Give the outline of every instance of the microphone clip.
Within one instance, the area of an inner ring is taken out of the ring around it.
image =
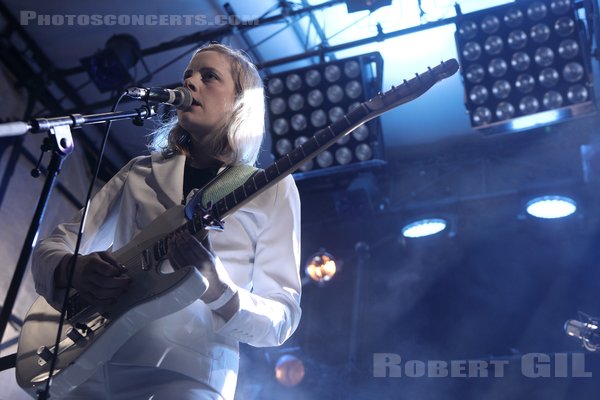
[[[579,318],[578,320],[568,320],[565,322],[564,329],[567,335],[575,337],[580,339],[584,348],[589,351],[594,352],[600,350],[600,321],[598,318],[592,317],[580,311],[578,312]]]

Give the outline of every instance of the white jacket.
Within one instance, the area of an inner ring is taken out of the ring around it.
[[[133,336],[115,355],[111,362],[125,365],[154,366],[179,372],[198,380],[214,388],[226,399],[233,399],[237,378],[239,355],[238,343],[243,342],[255,346],[275,346],[284,342],[296,329],[301,316],[300,303],[301,283],[299,273],[300,245],[300,206],[298,192],[292,177],[288,177],[257,197],[226,219],[224,232],[210,232],[210,238],[215,252],[239,289],[240,307],[234,316],[227,322],[199,300],[178,312],[153,322]],[[85,254],[110,248],[117,250],[129,241],[148,224],[169,208],[182,203],[185,156],[177,155],[167,158],[158,153],[133,159],[112,178],[93,198],[89,211],[80,253]],[[52,304],[57,304],[61,297],[54,290],[53,275],[56,267],[65,254],[73,253],[80,217],[73,221],[59,225],[51,236],[37,244],[33,254],[32,269],[37,291]]]

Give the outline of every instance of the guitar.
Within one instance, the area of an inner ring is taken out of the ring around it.
[[[182,205],[169,209],[146,227],[128,244],[113,253],[114,258],[126,267],[132,279],[131,287],[115,304],[101,308],[85,304],[74,290],[70,295],[65,322],[61,334],[58,349],[53,348],[61,315],[41,297],[36,300],[26,316],[19,340],[16,365],[16,376],[18,384],[33,396],[45,385],[49,377],[50,363],[55,352],[57,357],[50,393],[55,396],[64,395],[88,379],[98,367],[110,359],[125,342],[149,322],[178,311],[197,300],[201,288],[206,286],[205,279],[196,268],[190,266],[172,271],[164,271],[162,267],[166,259],[168,238],[172,232],[186,230],[200,238],[210,229],[219,227],[221,221],[267,189],[275,184],[357,127],[393,108],[417,98],[438,82],[454,74],[459,68],[456,59],[450,59],[386,92],[366,101],[333,124],[319,131],[310,139],[265,169],[257,171],[240,186],[206,210],[199,208],[188,214],[188,221],[182,224],[186,211]]]

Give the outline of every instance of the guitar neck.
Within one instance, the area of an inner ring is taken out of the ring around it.
[[[361,104],[338,121],[319,131],[312,137],[265,169],[257,171],[240,186],[213,205],[208,212],[209,216],[202,212],[195,213],[194,217],[179,229],[185,229],[196,235],[206,227],[206,220],[220,221],[240,208],[257,196],[293,172],[306,162],[335,143],[339,139],[361,125],[391,109],[415,99],[427,91],[436,83],[456,73],[459,67],[458,62],[454,59],[450,59],[408,80],[386,92],[382,93]],[[158,258],[166,254],[166,240],[161,240],[154,247],[155,256]]]

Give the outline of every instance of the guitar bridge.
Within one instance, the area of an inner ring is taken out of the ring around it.
[[[83,347],[89,343],[94,338],[95,334],[109,322],[105,317],[98,315],[86,324],[81,323],[77,323],[67,331],[66,336],[60,342],[58,348],[57,357],[74,346]],[[50,347],[42,346],[36,351],[39,357],[37,362],[40,367],[50,362],[55,352],[55,346]]]

